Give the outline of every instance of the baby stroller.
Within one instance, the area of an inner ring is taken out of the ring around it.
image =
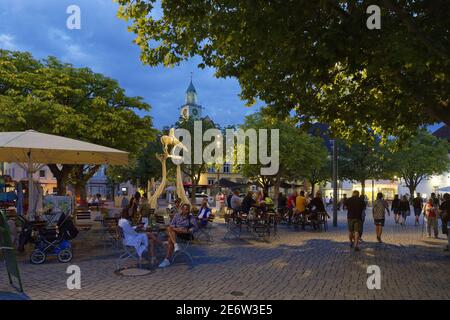
[[[58,260],[59,261],[65,263],[70,262],[73,257],[70,240],[77,236],[78,232],[69,215],[62,213],[58,220],[56,228],[47,226],[41,222],[30,222],[23,218],[22,231],[19,243],[19,250],[28,242],[34,242],[35,248],[30,256],[30,261],[34,264],[41,264],[45,262],[47,255],[56,255]],[[37,236],[33,237],[33,230],[36,235]]]

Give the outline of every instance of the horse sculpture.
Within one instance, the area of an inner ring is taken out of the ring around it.
[[[183,143],[176,138],[174,128],[170,128],[169,135],[163,135],[160,140],[162,145],[164,149],[164,153],[170,157],[175,157],[174,152],[177,146],[180,147],[187,152],[188,151],[187,147],[183,145]],[[168,148],[169,146],[173,146],[170,156],[169,153]]]

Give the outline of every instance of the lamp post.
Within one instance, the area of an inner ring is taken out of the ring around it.
[[[333,141],[332,139],[333,145],[333,166],[332,164],[333,170],[333,226],[337,228],[337,215],[338,211],[337,209],[338,203],[337,199],[338,195],[338,182],[337,184],[338,178],[338,156],[337,141],[335,138]]]

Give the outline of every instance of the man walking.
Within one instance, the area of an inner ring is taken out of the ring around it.
[[[413,205],[415,217],[415,226],[417,226],[420,224],[419,219],[421,213],[423,209],[423,200],[420,193],[417,193],[416,197],[413,200]]]
[[[359,195],[359,191],[355,190],[352,194],[352,197],[349,198],[344,205],[346,206],[347,210],[348,227],[349,233],[350,246],[356,251],[360,251],[359,246],[359,241],[362,223],[362,217],[365,206],[364,202]]]
[[[448,229],[447,225],[450,220],[450,194],[446,192],[443,196],[443,201],[440,206],[439,209],[442,222],[442,231],[445,236],[446,234],[449,239],[450,239],[448,233]],[[444,251],[449,251],[449,247],[448,243]]]

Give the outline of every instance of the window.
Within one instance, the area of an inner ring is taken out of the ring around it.
[[[208,166],[208,173],[215,173],[215,169],[214,166],[210,166],[209,168]]]
[[[44,170],[40,170],[39,173],[39,177],[41,178],[45,178],[46,176],[46,171]]]
[[[215,179],[211,178],[208,178],[208,185],[214,185],[215,183]]]
[[[12,178],[15,178],[15,168],[12,168],[12,175],[11,173]]]
[[[223,173],[230,173],[231,171],[231,165],[229,163],[225,163],[223,166]]]

